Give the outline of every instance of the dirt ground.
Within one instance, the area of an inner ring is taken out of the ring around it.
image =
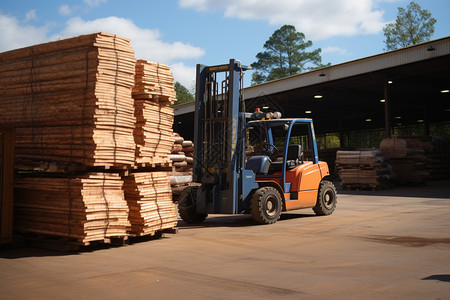
[[[211,215],[202,225],[190,226],[180,221],[178,234],[126,246],[73,253],[64,253],[33,248],[5,249],[0,251],[0,299],[326,299],[450,299],[450,181],[438,181],[423,187],[399,187],[384,191],[339,191],[337,209],[332,216],[316,217],[310,209],[284,213],[280,221],[273,225],[255,225],[250,216]]]

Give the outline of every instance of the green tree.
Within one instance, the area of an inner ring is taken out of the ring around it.
[[[176,92],[177,101],[173,104],[176,105],[187,103],[196,101],[195,100],[194,97],[187,88],[177,81],[175,84],[174,88]]]
[[[312,47],[312,43],[310,40],[306,41],[304,33],[297,32],[294,26],[290,25],[283,25],[280,29],[276,30],[263,46],[266,51],[260,52],[256,55],[257,61],[251,65],[255,71],[252,76],[252,84],[260,83],[281,78],[300,73],[305,70],[309,70],[313,68],[321,65],[320,48],[308,52],[306,49]]]
[[[407,7],[407,9],[400,7],[398,9],[398,14],[395,22],[387,24],[383,29],[385,38],[385,44],[386,46],[385,51],[393,50],[424,42],[430,40],[430,39],[434,33],[434,26],[436,22],[436,19],[432,17],[430,12],[425,9],[422,9],[416,2],[410,2]]]

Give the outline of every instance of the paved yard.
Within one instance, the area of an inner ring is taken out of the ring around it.
[[[401,187],[385,191],[355,192],[339,191],[337,209],[332,216],[316,217],[310,209],[284,213],[280,221],[273,225],[255,225],[250,216],[211,216],[200,226],[187,226],[181,220],[179,234],[122,247],[70,254],[30,248],[0,250],[0,299],[270,299],[450,299],[450,181],[439,181],[424,187]]]

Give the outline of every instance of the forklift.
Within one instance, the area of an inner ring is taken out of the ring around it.
[[[229,64],[212,66],[197,64],[194,130],[194,151],[193,184],[182,191],[178,204],[179,215],[186,223],[198,223],[204,221],[208,214],[250,214],[258,224],[272,224],[279,220],[281,212],[304,208],[312,208],[317,215],[331,215],[336,206],[336,189],[333,183],[328,180],[330,175],[327,163],[319,161],[317,146],[312,119],[295,119],[281,118],[280,112],[263,112],[258,109],[253,113],[245,113],[245,103],[241,93],[244,71],[251,68],[241,64],[239,60],[231,59]]]

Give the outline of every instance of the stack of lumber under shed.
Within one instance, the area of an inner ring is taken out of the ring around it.
[[[430,179],[444,179],[450,177],[450,143],[448,139],[444,137],[428,136],[430,137],[423,137],[421,138],[424,144],[424,148],[427,159],[427,167],[430,174]]]
[[[381,189],[388,188],[391,184],[393,177],[392,169],[386,161],[383,151],[379,149],[372,149],[370,150],[348,151],[337,151],[336,162],[336,166],[339,177],[340,177],[342,186],[346,189]]]
[[[177,225],[177,219],[175,211],[175,207],[172,201],[172,197],[168,173],[166,172],[142,172],[140,173],[134,173],[124,177],[124,193],[130,210],[129,215],[129,220],[131,225],[128,231],[132,234],[137,236],[144,235],[152,235],[157,231],[172,228]]]
[[[129,225],[128,218],[128,209],[122,188],[123,183],[119,175],[111,173],[89,173],[80,177],[66,178],[18,177],[16,181],[15,218],[15,229],[21,231],[69,238],[85,244],[91,241],[98,241],[106,238],[127,236],[126,229]]]
[[[170,181],[172,189],[173,199],[174,201],[178,201],[179,195],[188,185],[192,183],[193,155],[194,145],[192,141],[186,140],[177,133],[174,133],[175,140],[173,145],[172,152],[169,157],[172,161],[172,171],[170,174]]]
[[[136,151],[136,161],[138,165],[144,167],[148,165],[152,166],[161,165],[170,166],[171,162],[167,155],[171,152],[173,141],[173,109],[167,105],[174,103],[174,92],[173,77],[168,66],[142,60],[138,60],[136,67],[136,84],[133,90],[133,97],[135,100],[135,107],[136,127],[134,131],[134,139],[137,146]],[[153,85],[157,87],[149,88]]]
[[[33,169],[40,166],[45,162],[56,164],[76,164],[82,166],[122,167],[126,165],[132,165],[134,161],[133,132],[135,122],[133,101],[131,97],[131,91],[134,85],[135,61],[134,53],[128,39],[107,33],[96,33],[0,53],[0,110],[2,114],[0,126],[18,127],[17,134],[16,160],[21,168]]]
[[[424,146],[420,139],[416,138],[392,137],[394,138],[386,138],[381,141],[380,146],[390,159],[390,163],[397,180],[401,184],[423,184],[427,179],[429,175],[427,168],[427,158],[425,155]]]

